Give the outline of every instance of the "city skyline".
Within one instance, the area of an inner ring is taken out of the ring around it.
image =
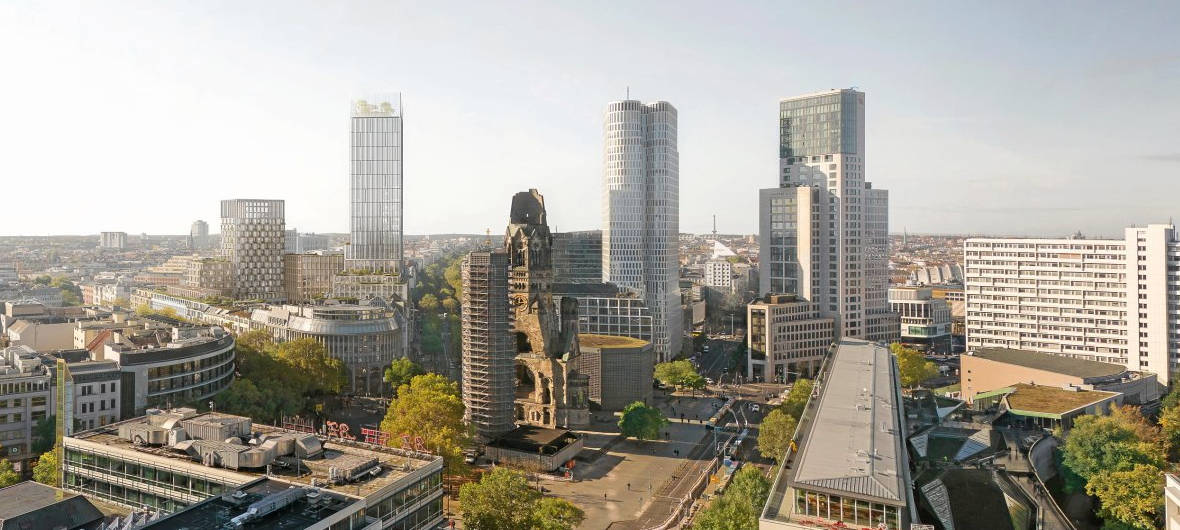
[[[450,12],[417,13],[416,7],[357,4],[318,9],[257,4],[230,11],[213,5],[172,12],[161,6],[124,10],[6,3],[0,23],[0,44],[24,50],[11,65],[30,82],[0,87],[0,141],[13,154],[0,162],[0,173],[13,179],[59,182],[68,189],[98,180],[122,183],[58,197],[57,207],[80,210],[89,201],[137,206],[113,209],[102,227],[71,216],[44,216],[28,200],[14,205],[16,216],[41,219],[35,231],[12,223],[0,229],[3,235],[77,234],[115,231],[182,234],[193,219],[215,218],[216,201],[228,194],[280,198],[288,202],[289,225],[316,232],[347,233],[347,146],[340,111],[352,99],[373,90],[401,91],[408,110],[405,233],[478,233],[497,224],[496,209],[479,205],[482,198],[538,185],[548,190],[556,232],[599,228],[591,197],[601,170],[598,119],[606,102],[624,97],[673,100],[681,114],[683,231],[703,234],[715,213],[723,233],[756,233],[757,199],[739,191],[763,184],[775,168],[775,124],[768,116],[781,97],[852,86],[873,94],[867,170],[889,184],[895,198],[890,221],[894,231],[1020,235],[1102,234],[1112,226],[1165,221],[1179,211],[1158,193],[1180,158],[1168,141],[1167,124],[1175,122],[1180,61],[1161,50],[1175,49],[1176,6],[1163,6],[1150,18],[1129,7],[1100,10],[1006,4],[980,10],[931,4],[895,21],[892,7],[868,5],[847,12],[836,6],[808,6],[814,23],[848,28],[848,43],[771,31],[789,7],[751,5],[705,15],[706,8],[669,14],[662,4],[636,6],[632,14],[557,4],[536,5],[527,21],[491,6],[472,5]],[[70,133],[85,139],[66,157],[36,138],[52,137],[53,121],[40,119],[46,102],[82,108],[91,116]],[[183,208],[145,195],[165,167],[165,180],[188,188]],[[653,64],[622,60],[639,52],[690,56],[689,62]],[[664,27],[639,32],[640,22],[658,12],[670,18]],[[1100,36],[1084,28],[1116,23],[1129,30]],[[418,46],[440,34],[456,36],[444,46]],[[430,206],[439,196],[455,204],[447,212]],[[561,51],[537,50],[536,42],[562,43]],[[378,54],[398,48],[396,61]],[[388,30],[367,32],[377,20]],[[588,58],[569,62],[565,53]]]

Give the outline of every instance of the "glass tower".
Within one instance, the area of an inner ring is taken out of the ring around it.
[[[346,253],[349,269],[368,269],[378,272],[400,272],[403,258],[402,115],[401,101],[399,96],[355,101],[352,106],[350,145],[350,223],[351,241]]]

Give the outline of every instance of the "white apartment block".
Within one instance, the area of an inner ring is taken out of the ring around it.
[[[884,340],[897,338],[897,316],[889,312],[887,297],[888,271],[888,193],[874,188],[865,179],[864,93],[853,90],[837,90],[785,99],[780,102],[780,165],[779,188],[760,190],[760,295],[793,293],[817,304],[822,314],[835,318],[839,336]]]
[[[221,201],[221,256],[230,262],[232,270],[233,296],[240,299],[257,299],[270,302],[283,300],[283,251],[285,240],[285,217],[283,200],[234,199]]]
[[[118,249],[122,249],[126,248],[127,242],[127,234],[124,232],[100,232],[100,248]]]
[[[1156,224],[1125,229],[1123,239],[1007,239],[973,238],[964,242],[967,345],[968,349],[993,346],[1037,351],[1124,365],[1129,370],[1154,372],[1165,385],[1180,362],[1180,245],[1173,225]]]
[[[653,348],[659,360],[669,360],[680,352],[683,330],[679,285],[679,242],[677,111],[670,103],[661,101],[647,104],[632,99],[609,103],[604,115],[604,163],[602,207],[602,280],[635,290],[644,298],[653,318]]]
[[[711,260],[704,264],[704,286],[713,287],[726,290],[732,290],[734,285],[733,277],[734,275],[734,269],[733,264],[726,260]]]

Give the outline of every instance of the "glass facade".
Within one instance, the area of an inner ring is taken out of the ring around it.
[[[807,157],[838,153],[858,154],[857,107],[857,93],[852,91],[840,91],[832,93],[780,101],[780,158]]]
[[[350,222],[351,242],[347,249],[346,259],[358,261],[354,267],[386,271],[400,271],[403,254],[402,229],[403,180],[402,169],[402,120],[399,96],[397,101],[368,102],[363,100],[354,102],[351,123],[350,148]]]
[[[167,513],[172,513],[204,499],[230,491],[242,485],[211,477],[195,476],[172,467],[127,460],[114,453],[106,454],[66,448],[63,470],[63,488],[129,506]]]
[[[888,530],[897,530],[901,528],[901,517],[898,507],[854,498],[796,489],[794,513],[796,519],[806,519],[808,515],[829,521],[871,528],[880,528],[883,523]]]

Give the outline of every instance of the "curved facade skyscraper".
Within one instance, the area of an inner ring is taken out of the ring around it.
[[[402,129],[402,113],[400,96],[386,98],[354,101],[351,117],[350,154],[350,223],[351,241],[346,253],[349,268],[389,272],[400,272],[403,258],[402,222],[403,218]]]
[[[604,163],[602,209],[603,214],[602,257],[603,280],[640,291],[653,315],[653,348],[660,361],[670,359],[679,352],[683,330],[683,316],[680,308],[679,277],[679,224],[678,197],[679,181],[677,139],[678,118],[676,108],[666,102],[643,103],[634,99],[608,103],[604,118]]]

